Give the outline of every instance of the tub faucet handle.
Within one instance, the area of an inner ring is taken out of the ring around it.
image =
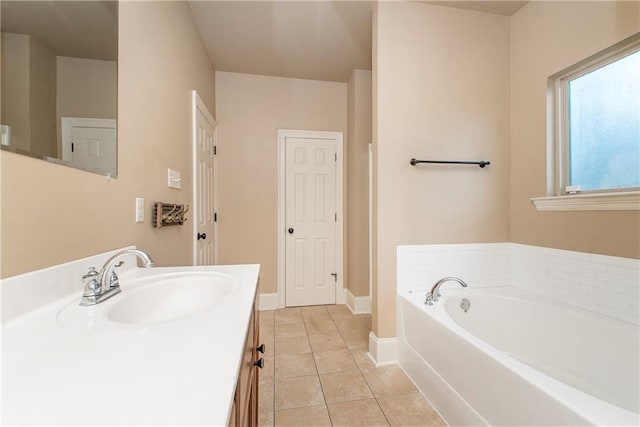
[[[425,305],[433,305],[434,298],[432,293],[428,291],[425,297]]]

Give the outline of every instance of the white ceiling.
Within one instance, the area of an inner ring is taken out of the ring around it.
[[[327,0],[305,1],[199,1],[191,0],[189,5],[215,70],[308,79],[345,82],[353,69],[371,69],[371,15],[373,1],[335,1]],[[527,1],[421,1],[427,3],[510,16],[522,7]]]
[[[189,1],[191,10],[212,62],[216,70],[330,81],[346,81],[353,69],[371,69],[371,2],[307,1]]]

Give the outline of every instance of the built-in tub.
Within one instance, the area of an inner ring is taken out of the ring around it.
[[[635,325],[619,321],[551,301],[511,287],[477,289],[443,290],[443,296],[432,306],[424,306],[424,292],[407,291],[398,295],[398,359],[401,366],[417,384],[449,425],[552,425],[559,426],[582,425],[636,425],[640,424],[639,407],[639,328]],[[471,303],[467,313],[460,307],[463,297]]]

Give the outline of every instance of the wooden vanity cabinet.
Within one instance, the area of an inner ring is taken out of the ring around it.
[[[248,328],[242,360],[237,383],[233,405],[229,419],[229,426],[236,427],[257,426],[258,422],[258,401],[259,367],[265,361],[261,358],[261,354],[258,350],[259,345],[259,322],[258,297],[255,298],[251,317]]]

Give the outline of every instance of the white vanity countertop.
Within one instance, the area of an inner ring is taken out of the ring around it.
[[[81,292],[61,299],[11,320],[2,325],[2,423],[14,425],[123,425],[226,425],[233,400],[247,330],[256,291],[259,269],[258,265],[134,269],[121,276],[122,293],[96,306],[84,307],[77,306]],[[219,305],[183,318],[147,326],[116,323],[106,319],[106,311],[127,293],[127,281],[159,273],[181,273],[186,271],[215,272],[235,276],[238,284]]]

